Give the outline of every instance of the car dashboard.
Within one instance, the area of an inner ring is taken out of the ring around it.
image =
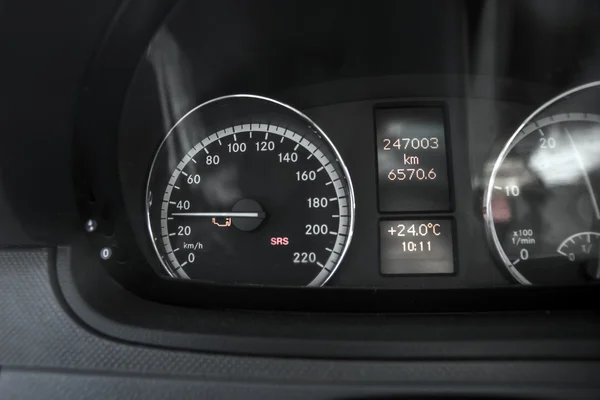
[[[0,312],[0,398],[206,398],[599,398],[600,321],[597,314],[600,289],[600,9],[594,1],[381,1],[145,1],[69,2],[59,5],[9,1],[4,10],[3,74],[0,161]]]

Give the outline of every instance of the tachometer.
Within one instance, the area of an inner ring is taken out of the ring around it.
[[[600,83],[596,82],[572,90],[554,99],[542,107],[525,121],[504,147],[493,167],[484,200],[486,227],[493,247],[504,264],[517,281],[523,284],[571,284],[600,280],[600,273],[598,239],[600,235],[600,212],[598,198],[600,187],[600,115],[588,111],[600,111]]]
[[[152,242],[164,268],[173,277],[202,280],[222,284],[247,284],[293,286],[319,286],[325,283],[340,264],[351,240],[354,221],[354,196],[349,174],[338,152],[322,130],[302,113],[279,102],[257,96],[237,95],[219,98],[200,105],[181,118],[169,132],[158,150],[151,168],[147,188],[147,220]]]

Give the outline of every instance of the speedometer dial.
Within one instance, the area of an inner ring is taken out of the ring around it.
[[[354,198],[350,178],[339,154],[327,137],[312,121],[296,110],[272,100],[254,96],[240,95],[221,98],[206,103],[191,111],[175,124],[159,148],[150,171],[147,194],[148,224],[152,242],[164,268],[173,277],[202,280],[222,284],[245,284],[299,286],[319,286],[326,282],[340,264],[350,242],[354,220]]]
[[[599,83],[594,83],[570,91],[549,102],[530,117],[511,138],[504,148],[493,168],[484,201],[485,216],[490,240],[499,257],[515,279],[522,284],[571,284],[600,280],[599,248],[600,226],[600,210],[598,200],[600,185],[600,115],[587,110],[600,111],[600,96]]]

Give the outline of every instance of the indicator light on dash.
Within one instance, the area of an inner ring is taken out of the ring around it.
[[[212,218],[212,223],[217,226],[220,227],[230,227],[232,223],[232,219],[230,218]]]
[[[289,238],[287,237],[272,237],[270,240],[270,244],[273,246],[285,246],[289,245]]]

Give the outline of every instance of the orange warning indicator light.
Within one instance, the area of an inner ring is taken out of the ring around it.
[[[217,226],[220,227],[230,227],[232,222],[232,219],[230,218],[212,218],[212,223]]]

